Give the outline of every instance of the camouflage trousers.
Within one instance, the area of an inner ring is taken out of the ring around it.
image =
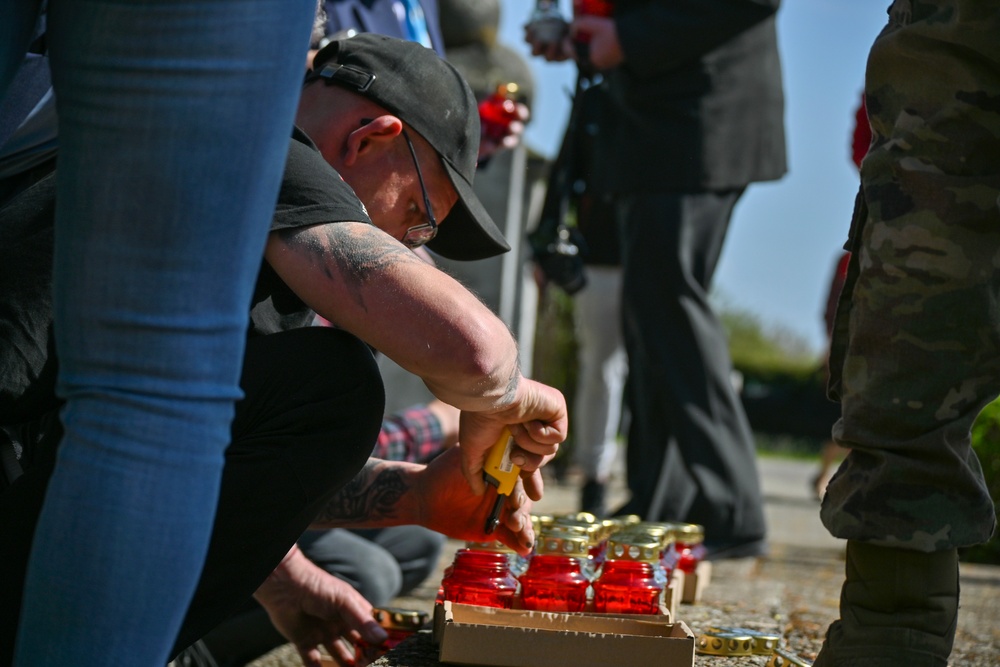
[[[888,24],[870,50],[866,76],[866,99],[874,142],[861,167],[861,184],[847,248],[853,253],[837,316],[831,350],[831,396],[842,402],[842,418],[834,428],[834,438],[852,451],[829,485],[821,510],[822,521],[834,536],[929,552],[976,544],[989,538],[995,527],[995,509],[970,442],[970,429],[978,413],[1000,393],[1000,5],[996,0],[895,0]]]

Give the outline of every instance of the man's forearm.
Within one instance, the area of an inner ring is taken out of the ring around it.
[[[472,293],[450,276],[420,260],[413,252],[385,233],[369,224],[342,222],[271,233],[266,254],[267,262],[304,303],[335,325],[355,335],[409,371],[421,377],[434,396],[462,410],[489,412],[505,408],[514,400],[520,378],[517,344],[507,326]],[[407,322],[407,335],[400,335],[399,322]]]
[[[354,478],[325,504],[313,521],[312,528],[328,528],[339,527],[354,528],[398,525],[411,519],[412,509],[409,500],[413,474],[423,469],[422,465],[371,458]]]

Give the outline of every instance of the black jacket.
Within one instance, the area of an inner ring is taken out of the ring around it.
[[[613,130],[601,134],[600,161],[608,170],[602,175],[612,193],[716,190],[742,187],[752,182],[777,179],[785,173],[784,103],[774,18],[781,0],[617,0],[615,20],[626,61],[607,75],[615,104]]]

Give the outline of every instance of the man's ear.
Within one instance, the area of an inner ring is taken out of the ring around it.
[[[366,118],[362,120],[362,124],[348,135],[345,148],[344,163],[346,167],[353,167],[359,158],[367,154],[384,149],[400,134],[403,128],[403,122],[397,117],[389,114],[385,114],[371,119]]]

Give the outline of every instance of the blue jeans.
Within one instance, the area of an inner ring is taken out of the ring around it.
[[[313,0],[212,1],[123,3],[100,0],[50,1],[47,33],[60,121],[60,142],[54,284],[55,323],[65,435],[34,539],[15,659],[16,665],[164,664],[195,587],[208,545],[244,350],[247,310],[284,164],[315,6]],[[38,2],[14,0],[0,8],[0,90],[6,90],[11,75],[29,35]]]

